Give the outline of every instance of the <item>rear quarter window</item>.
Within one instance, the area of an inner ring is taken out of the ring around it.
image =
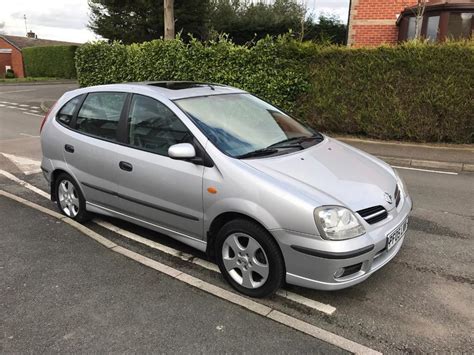
[[[69,101],[61,108],[56,116],[57,121],[64,125],[69,126],[72,120],[74,114],[76,110],[82,99],[83,95],[81,95],[74,98]]]
[[[117,140],[118,125],[120,120],[121,112],[128,93],[112,92],[95,92],[93,93],[89,93],[83,103],[78,113],[75,125],[75,129],[80,132],[100,138],[113,141]]]

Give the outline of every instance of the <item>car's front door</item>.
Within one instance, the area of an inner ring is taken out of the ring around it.
[[[118,208],[117,185],[117,167],[113,165],[115,150],[119,137],[118,133],[121,114],[126,98],[128,94],[119,92],[94,92],[88,94],[71,124],[72,131],[67,136],[64,147],[64,156],[66,162],[83,189],[87,202],[109,208]]]
[[[117,158],[121,169],[118,176],[120,204],[122,210],[129,215],[162,227],[164,231],[177,237],[202,239],[203,214],[202,191],[203,166],[186,161],[171,159],[168,155],[168,149],[172,144],[191,142],[193,138],[190,132],[180,119],[164,104],[152,98],[134,94],[130,102],[130,106],[127,117],[128,129],[127,145],[117,147]]]

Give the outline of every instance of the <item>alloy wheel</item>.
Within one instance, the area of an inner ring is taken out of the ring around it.
[[[60,206],[62,210],[67,216],[72,218],[76,217],[79,212],[79,208],[80,204],[78,195],[73,183],[67,180],[64,180],[59,184],[58,195]]]
[[[269,274],[269,262],[266,254],[259,242],[248,234],[242,233],[233,233],[227,237],[222,246],[222,258],[225,269],[235,282],[244,287],[250,289],[255,289],[260,287],[267,281]]]

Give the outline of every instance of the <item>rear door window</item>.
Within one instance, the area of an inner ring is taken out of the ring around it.
[[[129,144],[138,148],[162,155],[168,156],[168,148],[172,145],[180,143],[188,143],[192,141],[192,136],[190,132],[182,122],[168,107],[156,100],[142,95],[134,95],[131,102],[129,116],[128,120],[129,124]]]
[[[64,125],[69,126],[72,120],[72,118],[75,112],[83,97],[83,94],[72,99],[64,105],[58,113],[56,117],[58,121]]]
[[[122,109],[127,95],[126,93],[121,93],[109,92],[107,93],[90,93],[85,100],[77,116],[75,128],[79,131],[94,136],[117,142],[117,132]]]

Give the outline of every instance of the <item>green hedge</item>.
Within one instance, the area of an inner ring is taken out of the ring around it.
[[[52,77],[69,79],[76,78],[75,59],[75,53],[78,47],[74,45],[67,45],[63,46],[45,46],[24,48],[22,51],[26,74],[26,76],[35,77]]]
[[[395,47],[381,47],[373,49],[351,49],[343,47],[322,47],[309,43],[299,43],[285,36],[275,39],[264,39],[251,46],[237,46],[224,38],[204,44],[198,41],[185,43],[178,39],[171,41],[158,40],[126,46],[118,43],[109,44],[102,42],[85,44],[76,53],[76,64],[80,86],[133,81],[156,80],[190,80],[222,83],[245,89],[289,111],[323,132],[351,134],[384,139],[395,139],[415,141],[473,143],[474,105],[474,46],[472,42],[448,43],[441,45],[419,44],[407,44]]]
[[[289,49],[294,47],[293,42],[283,37],[275,40],[269,39],[261,40],[251,47],[236,45],[224,38],[204,44],[196,40],[186,43],[178,39],[170,41],[159,40],[126,46],[118,43],[109,44],[102,42],[83,45],[77,52],[76,61],[79,83],[83,86],[131,81],[170,80],[185,80],[215,82],[239,87],[266,98],[276,104],[291,110],[299,94],[308,89],[307,66],[298,60],[300,55],[297,50]]]
[[[474,44],[465,42],[436,45],[411,43],[394,47],[381,47],[373,49],[358,49],[334,48],[320,51],[311,66],[311,89],[303,95],[300,113],[310,122],[323,131],[354,134],[376,138],[430,142],[474,143]]]

